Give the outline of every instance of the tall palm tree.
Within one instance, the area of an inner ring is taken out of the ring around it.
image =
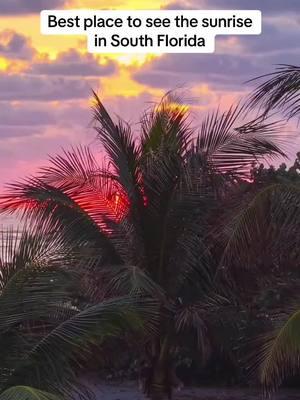
[[[51,158],[49,166],[41,170],[35,177],[9,185],[8,191],[1,199],[1,211],[11,213],[17,211],[27,218],[46,225],[50,232],[59,231],[65,241],[93,260],[89,266],[95,285],[91,285],[91,292],[96,298],[132,294],[157,300],[161,306],[159,336],[145,343],[145,355],[148,366],[146,390],[154,400],[171,394],[174,377],[172,362],[172,355],[182,332],[193,331],[204,355],[207,342],[207,322],[215,306],[219,307],[223,300],[216,296],[216,274],[221,245],[214,240],[223,209],[236,184],[247,176],[253,161],[284,156],[278,124],[261,119],[249,120],[244,106],[232,107],[225,113],[218,111],[208,115],[201,124],[198,132],[192,128],[186,106],[182,104],[176,94],[167,94],[160,103],[144,113],[141,119],[139,133],[135,134],[129,125],[121,120],[114,122],[95,93],[94,120],[98,139],[103,152],[100,164],[88,148],[80,147]]]
[[[40,227],[23,228],[19,233],[9,229],[1,232],[0,247],[0,354],[1,358],[0,375],[0,399],[55,400],[62,398],[74,398],[79,395],[83,398],[90,398],[88,390],[77,380],[76,372],[85,361],[91,359],[91,350],[100,345],[105,338],[119,335],[125,329],[133,331],[142,327],[141,316],[147,313],[147,327],[154,329],[155,305],[146,299],[133,302],[128,298],[117,298],[101,302],[76,305],[76,301],[80,288],[80,271],[77,265],[75,269],[76,256],[59,235],[50,235]]]

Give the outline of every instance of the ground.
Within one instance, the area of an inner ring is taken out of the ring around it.
[[[218,388],[185,388],[180,392],[174,393],[174,400],[256,400],[261,399],[261,394],[259,390]],[[92,383],[90,379],[88,386],[94,391],[97,400],[144,400],[144,397],[140,394],[136,382],[114,383]],[[283,390],[273,397],[273,400],[300,400],[300,390]]]

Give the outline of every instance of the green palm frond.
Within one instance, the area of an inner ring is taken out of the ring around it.
[[[254,108],[258,107],[263,110],[265,115],[273,109],[281,109],[287,118],[291,118],[298,115],[300,111],[300,67],[298,66],[282,64],[278,66],[276,71],[251,80],[255,81],[263,79],[266,80],[255,89],[249,100],[249,107]]]
[[[300,357],[300,311],[296,310],[289,318],[279,330],[278,330],[266,340],[261,350],[256,357],[256,361],[260,369],[260,378],[265,390],[265,394],[270,394],[276,390],[280,386],[284,379],[292,376],[299,372],[300,365],[299,361]]]
[[[0,400],[59,400],[63,399],[61,397],[48,392],[37,389],[33,387],[25,386],[13,386],[0,394]]]

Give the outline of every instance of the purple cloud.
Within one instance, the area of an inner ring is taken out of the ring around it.
[[[44,107],[43,105],[23,103],[19,105],[15,105],[11,103],[7,102],[2,102],[0,105],[0,127],[33,126],[37,126],[50,125],[54,123],[55,119],[53,113],[48,107]]]
[[[137,82],[150,86],[168,89],[174,88],[174,82],[176,85],[195,84],[209,84],[217,90],[242,90],[247,88],[241,84],[255,75],[259,75],[266,72],[261,65],[256,64],[255,60],[251,57],[227,54],[191,54],[187,55],[177,54],[168,54],[154,61],[142,70],[135,73],[133,77]]]
[[[105,76],[113,74],[116,70],[116,65],[114,62],[110,61],[105,64],[100,65],[96,59],[92,54],[80,54],[76,49],[70,49],[67,51],[59,54],[55,60],[51,60],[47,59],[39,62],[34,62],[28,72],[38,75],[52,75],[75,76]]]
[[[300,45],[298,36],[299,28],[295,29],[293,26],[289,28],[284,26],[265,23],[263,26],[263,30],[261,36],[239,36],[238,39],[245,49],[251,52],[255,54],[253,55],[261,54],[265,55],[267,51],[268,53],[276,51],[277,52],[289,50],[292,51],[296,50],[299,54]]]
[[[278,14],[280,15],[288,13],[295,13],[300,12],[300,4],[298,0],[290,0],[286,1],[280,0],[253,0],[250,2],[243,0],[180,0],[178,1],[171,2],[164,8],[174,10],[179,9],[217,9],[242,10],[255,9],[260,10],[264,13],[271,15]]]
[[[8,75],[0,71],[0,100],[5,101],[21,100],[36,101],[49,101],[60,100],[83,99],[88,98],[91,92],[91,88],[95,87],[98,82],[96,80],[88,79],[76,79],[61,77],[49,77],[20,74],[12,74]]]
[[[26,37],[22,35],[11,30],[5,30],[0,33],[0,55],[13,59],[17,59],[30,60],[35,55],[36,51],[32,46],[30,40]]]
[[[31,14],[38,13],[44,9],[48,9],[63,8],[67,0],[2,0],[0,3],[0,15],[8,15],[27,14]]]

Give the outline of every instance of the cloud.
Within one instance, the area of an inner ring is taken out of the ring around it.
[[[27,139],[31,138],[36,135],[40,134],[40,129],[36,127],[27,126],[9,125],[4,125],[0,124],[0,142],[7,139],[12,138],[17,138],[26,137]],[[1,157],[1,160],[3,160],[3,157]]]
[[[206,0],[206,8],[217,9],[246,9],[244,10],[252,9],[256,9],[269,14],[286,13],[292,13],[300,11],[300,5],[299,0],[290,0],[286,1],[278,0],[252,0],[250,3],[243,0]],[[195,0],[194,3],[196,6],[197,1]]]
[[[98,80],[86,79],[81,79],[57,77],[34,76],[23,74],[12,74],[8,75],[0,71],[0,100],[13,101],[13,100],[44,101],[66,100],[77,99],[84,99],[89,97],[92,87],[96,87],[98,83]]]
[[[155,60],[143,69],[135,73],[132,77],[139,83],[158,88],[171,89],[176,85],[196,84],[198,85],[207,84],[217,90],[243,90],[246,88],[242,84],[249,79],[267,71],[259,64],[256,64],[252,57],[245,57],[237,55],[224,54],[220,55],[212,54],[189,54],[187,63],[187,56],[183,54],[167,54]]]
[[[238,37],[239,41],[246,50],[258,54],[264,54],[276,51],[277,52],[284,50],[300,50],[299,37],[299,28],[295,29],[293,26],[289,28],[285,26],[271,24],[266,22],[263,26],[263,30],[261,36],[242,36]]]
[[[31,126],[41,126],[53,124],[55,121],[54,115],[49,108],[50,107],[37,104],[30,104],[26,103],[18,104],[14,104],[7,102],[1,102],[0,107],[0,126],[2,127]]]
[[[108,61],[99,65],[99,61],[91,54],[81,54],[75,49],[70,49],[65,52],[59,54],[55,60],[51,60],[47,58],[40,61],[34,62],[28,72],[39,75],[52,75],[75,76],[81,76],[85,77],[92,76],[105,76],[113,74],[116,70],[116,64],[112,61]]]
[[[255,9],[260,10],[264,13],[270,15],[286,13],[295,13],[300,12],[300,5],[299,0],[290,0],[286,1],[280,0],[253,0],[250,2],[243,0],[184,0],[178,1],[171,2],[164,7],[166,9],[176,10],[177,9],[213,9],[244,10]]]
[[[15,59],[28,60],[32,59],[36,52],[36,50],[32,47],[30,39],[22,35],[11,30],[5,30],[0,33],[0,54],[11,59]]]
[[[67,0],[1,0],[0,5],[0,15],[6,15],[29,14],[38,13],[44,9],[48,9],[63,8]]]

